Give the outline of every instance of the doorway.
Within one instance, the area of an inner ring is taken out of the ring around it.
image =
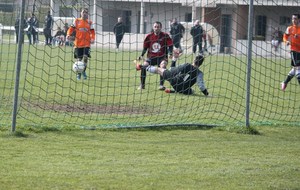
[[[223,53],[229,53],[230,51],[231,44],[232,32],[232,16],[230,15],[225,14],[221,16],[221,27],[220,44],[220,52]]]

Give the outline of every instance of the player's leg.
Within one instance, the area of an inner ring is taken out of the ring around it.
[[[299,84],[300,84],[300,52],[295,52],[294,68],[295,75],[297,79]]]
[[[300,86],[300,66],[294,68],[295,72],[295,75],[298,81],[298,82]]]
[[[294,65],[295,66],[299,62],[300,58],[299,53],[292,51],[291,54],[291,64],[292,68],[289,72],[286,78],[281,84],[281,88],[284,92],[288,84],[292,79],[295,75]]]
[[[89,47],[85,47],[84,49],[83,47],[83,61],[85,65],[85,68],[82,74],[85,80],[86,78],[87,80],[86,68],[87,70],[88,60],[91,56],[90,55],[90,49]]]
[[[289,72],[286,78],[281,84],[281,88],[284,92],[285,90],[287,86],[287,85],[295,75],[295,71],[293,67]]]
[[[83,57],[83,48],[75,48],[74,51],[74,58],[78,61],[82,61]],[[81,78],[81,73],[77,73],[76,76],[77,80],[80,80]]]
[[[146,72],[149,65],[149,61],[150,63],[151,61],[152,60],[148,59],[144,61],[144,59],[140,57],[138,59],[134,60],[134,63],[137,71],[141,71],[140,80],[140,87],[139,85],[138,90],[146,89],[145,88]]]
[[[156,63],[158,66],[159,67],[163,69],[166,69],[168,61],[167,63],[167,59],[166,61],[164,56],[162,57],[160,57],[156,59]],[[164,85],[165,78],[164,80],[163,76],[160,75],[159,89],[158,87],[159,90],[164,90],[166,89]]]
[[[140,86],[137,88],[140,90],[145,89],[146,74],[146,68],[144,67],[142,67],[141,70],[140,82]]]
[[[137,88],[140,90],[145,89],[145,84],[146,78],[147,72],[146,74],[147,68],[150,64],[152,60],[150,59],[148,59],[144,61],[143,64],[139,65],[139,67],[141,71],[140,82],[140,86]]]

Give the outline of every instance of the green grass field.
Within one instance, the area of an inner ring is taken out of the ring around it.
[[[300,92],[297,82],[293,79],[285,93],[280,91],[279,84],[289,70],[289,60],[271,57],[267,58],[257,57],[253,59],[251,79],[251,109],[250,118],[251,128],[245,128],[246,58],[241,56],[216,55],[207,57],[205,63],[201,68],[205,74],[204,78],[211,96],[205,98],[196,87],[196,95],[166,94],[157,90],[158,80],[157,75],[148,75],[146,90],[141,92],[135,89],[139,84],[139,73],[135,71],[132,61],[140,54],[135,51],[124,51],[117,54],[112,50],[97,48],[93,49],[87,81],[76,81],[72,68],[72,48],[66,47],[24,46],[20,85],[16,133],[10,133],[12,107],[15,79],[16,45],[1,44],[0,73],[0,189],[187,189],[300,189],[299,149],[300,145],[299,111],[300,103],[295,96]],[[181,58],[181,62],[191,62],[191,54]],[[192,124],[203,124],[207,126],[198,127]],[[153,126],[145,128],[139,126]],[[217,127],[207,127],[213,125]]]
[[[1,128],[0,135],[1,152],[0,157],[0,189],[22,189],[26,190],[41,189],[166,189],[226,189],[230,190],[255,189],[268,189],[272,190],[291,189],[299,189],[300,167],[299,152],[300,142],[300,127],[283,126],[279,127],[264,126],[258,127],[249,134],[245,129],[238,127],[218,127],[214,128],[186,127],[171,127],[128,129],[107,129],[85,130],[70,128],[66,129],[48,128],[20,128],[16,134],[8,133],[8,129]]]

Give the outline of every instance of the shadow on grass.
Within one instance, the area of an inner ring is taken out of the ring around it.
[[[101,130],[105,130],[118,131],[122,130],[135,131],[150,131],[148,130],[155,131],[163,131],[182,130],[208,130],[218,126],[214,125],[210,125],[194,124],[179,124],[169,125],[165,125],[161,124],[163,125],[156,125],[138,126],[125,126],[119,127],[105,128],[99,129]]]
[[[261,134],[257,129],[253,127],[237,126],[231,126],[227,127],[218,127],[218,129],[216,130],[223,131],[233,132],[236,133],[241,134],[256,135],[261,135]]]
[[[28,138],[29,136],[30,135],[26,134],[22,131],[17,131],[13,132],[10,132],[6,134],[5,134],[2,136],[7,137],[12,138],[10,137],[19,138]]]
[[[127,126],[105,127],[94,127],[86,126],[88,127],[80,126],[82,127],[69,126],[59,127],[55,126],[51,127],[43,126],[32,126],[22,127],[18,129],[18,131],[9,133],[8,136],[13,137],[11,136],[18,137],[26,138],[30,135],[25,134],[23,131],[36,133],[53,132],[60,132],[77,131],[86,130],[109,131],[114,131],[112,132],[125,131],[162,131],[185,130],[212,130],[228,132],[240,134],[257,135],[262,135],[257,129],[253,127],[237,126],[223,126],[217,125],[195,124],[170,124],[166,125],[160,124],[161,125],[133,126]]]

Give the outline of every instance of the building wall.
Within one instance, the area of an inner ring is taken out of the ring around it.
[[[232,53],[236,49],[238,49],[238,40],[242,40],[247,39],[248,21],[248,6],[244,0],[238,1],[216,1],[208,0],[194,1],[190,0],[178,1],[154,1],[144,1],[145,8],[144,27],[145,27],[144,32],[148,33],[151,29],[154,21],[161,21],[163,25],[163,31],[169,31],[169,20],[176,18],[181,22],[185,21],[185,17],[186,13],[194,13],[193,19],[198,19],[203,22],[213,25],[221,37],[222,34],[221,29],[222,23],[221,21],[222,15],[231,15],[232,21],[231,45]],[[93,13],[93,0],[91,0],[87,3],[90,5],[91,18],[96,24],[96,32],[112,32],[113,26],[116,23],[118,15],[124,17],[124,12],[130,12],[128,19],[130,22],[130,33],[140,33],[140,19],[141,2],[134,0],[126,0],[126,2],[111,0],[102,1],[97,0],[96,14]],[[266,42],[271,41],[271,35],[275,27],[279,27],[281,30],[285,30],[286,24],[280,26],[280,17],[282,16],[291,17],[291,13],[298,12],[298,8],[293,5],[291,7],[277,6],[262,6],[256,5],[254,8],[254,20],[257,15],[266,15],[267,20]],[[62,0],[52,0],[55,2],[53,9],[55,13],[59,13],[59,3]],[[253,30],[255,35],[256,26],[254,21],[254,26]],[[70,4],[71,0],[67,0],[64,4]],[[265,0],[264,4],[270,1]],[[200,4],[204,6],[200,8]],[[196,8],[192,8],[192,6],[196,6]]]

